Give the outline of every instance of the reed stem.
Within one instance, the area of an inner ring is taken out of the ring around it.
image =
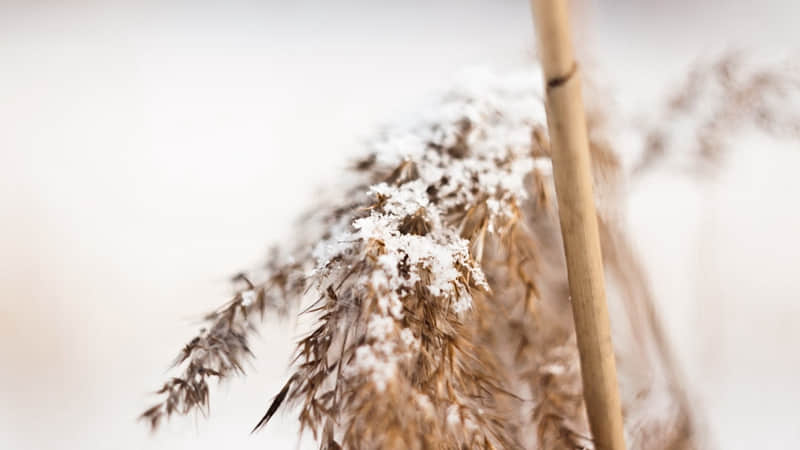
[[[580,357],[585,402],[596,450],[623,450],[625,446],[623,423],[617,383],[615,360],[611,339],[608,309],[606,301],[601,249],[593,193],[591,167],[585,114],[582,99],[579,71],[573,55],[566,0],[532,0],[535,26],[537,31],[546,91],[546,106],[558,207],[567,265],[570,295]]]

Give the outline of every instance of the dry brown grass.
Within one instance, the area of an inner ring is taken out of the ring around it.
[[[583,401],[578,359],[549,163],[549,147],[535,75],[525,84],[516,79],[489,80],[487,91],[455,90],[445,97],[442,113],[410,131],[385,135],[374,143],[371,154],[354,164],[352,184],[339,204],[317,207],[290,252],[273,254],[265,272],[252,278],[236,276],[242,288],[228,304],[207,316],[208,326],[184,348],[176,364],[182,371],[159,390],[163,400],[142,415],[155,429],[165,417],[207,408],[210,380],[242,373],[242,361],[249,356],[248,339],[259,316],[276,313],[285,314],[310,295],[314,300],[303,312],[316,315],[316,325],[298,344],[292,373],[255,429],[263,428],[277,411],[288,407],[298,412],[302,429],[310,431],[323,449],[593,448]],[[626,174],[616,159],[613,143],[603,137],[602,120],[590,120],[593,159],[601,205],[599,212],[612,315],[628,444],[633,449],[682,449],[698,447],[693,409],[657,317],[643,271],[625,238],[617,208]],[[754,124],[763,131],[797,133],[795,117],[779,115],[780,96],[797,87],[776,74],[776,68],[741,75],[731,59],[698,71],[666,111],[667,120],[646,131],[648,144],[634,172],[639,174],[670,152],[671,122],[677,115],[697,116],[695,146],[700,157],[714,157],[724,150],[725,127]],[[711,105],[695,115],[695,99],[713,91]],[[385,157],[386,148],[403,144],[397,156]]]

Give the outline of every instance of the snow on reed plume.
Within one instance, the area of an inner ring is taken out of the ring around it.
[[[314,209],[293,246],[274,250],[263,273],[236,276],[241,289],[229,303],[206,316],[207,326],[183,348],[175,364],[179,373],[160,388],[161,401],[141,415],[155,428],[168,416],[206,410],[209,402],[209,381],[243,373],[242,362],[251,356],[248,340],[261,316],[294,312],[309,295],[314,300],[302,313],[316,316],[314,328],[298,343],[291,375],[255,429],[262,428],[279,409],[289,407],[298,412],[302,430],[310,430],[322,449],[593,448],[584,406],[551,173],[550,153],[538,66],[509,74],[478,73],[444,95],[440,104],[413,126],[388,130],[369,143],[367,155],[356,162],[337,202]],[[638,162],[628,171],[618,163],[612,140],[603,137],[603,110],[590,115],[590,138],[600,208],[599,213],[629,447],[640,449],[697,448],[697,426],[690,398],[684,390],[652,304],[645,277],[619,226],[620,183],[667,158],[676,147],[694,161],[722,154],[726,140],[743,125],[754,124],[761,132],[797,134],[797,120],[784,109],[797,86],[779,69],[753,70],[728,59],[697,70],[679,96],[670,100],[663,119],[639,133],[641,147]]]

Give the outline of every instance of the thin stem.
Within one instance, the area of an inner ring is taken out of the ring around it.
[[[554,177],[567,265],[570,294],[580,357],[585,402],[595,445],[598,450],[623,450],[625,446],[623,424],[618,389],[614,354],[611,338],[608,309],[606,301],[602,259],[596,212],[594,203],[586,122],[581,93],[581,85],[578,67],[574,59],[569,27],[567,6],[565,0],[532,0],[535,24],[538,37],[546,88],[547,119],[551,142]]]

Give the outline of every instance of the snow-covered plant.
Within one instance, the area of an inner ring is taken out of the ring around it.
[[[534,67],[507,75],[476,74],[443,96],[441,103],[414,126],[388,130],[369,143],[368,154],[354,164],[350,179],[335,202],[314,209],[292,246],[272,252],[265,272],[236,276],[241,288],[230,302],[206,316],[207,326],[184,347],[176,364],[181,371],[158,391],[163,400],[142,414],[155,429],[165,417],[207,408],[210,381],[243,372],[241,363],[250,356],[248,339],[262,315],[295,311],[315,315],[316,324],[298,344],[291,375],[256,428],[262,428],[281,407],[294,407],[303,430],[310,430],[322,449],[592,448],[585,412],[554,193],[539,68]],[[618,163],[612,138],[603,135],[602,120],[590,120],[590,137],[600,207],[599,212],[626,427],[630,449],[692,448],[696,446],[693,410],[678,377],[649,294],[644,275],[622,232],[617,202],[627,171]],[[702,138],[722,129],[726,123],[797,124],[787,116],[779,123],[768,115],[777,112],[774,95],[795,87],[781,79],[752,74],[743,82],[733,76],[733,63],[722,63],[687,88],[683,99],[674,100],[665,120],[641,133],[641,157],[633,172],[651,164],[671,147],[673,124],[680,117],[701,117],[694,129],[701,154],[722,151],[723,141]],[[690,106],[696,97],[713,90],[714,96],[696,115]]]

